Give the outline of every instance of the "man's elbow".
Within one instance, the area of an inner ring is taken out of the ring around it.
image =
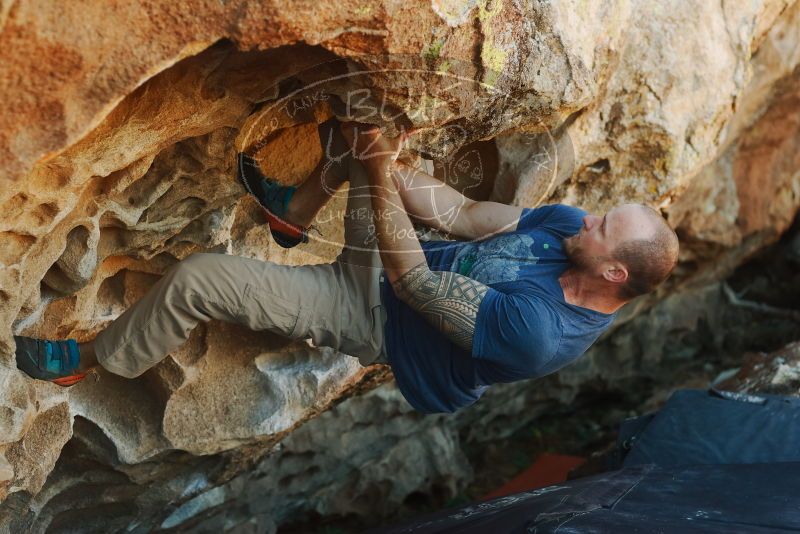
[[[467,239],[472,239],[476,237],[476,229],[474,209],[479,202],[464,197],[464,203],[460,206],[455,208],[455,212],[452,218],[452,223],[448,232],[456,236]]]

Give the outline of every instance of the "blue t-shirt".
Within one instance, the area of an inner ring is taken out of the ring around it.
[[[474,403],[491,384],[544,376],[554,372],[578,358],[613,321],[615,314],[605,314],[566,303],[558,278],[570,265],[562,249],[562,239],[578,233],[585,211],[564,205],[551,205],[523,210],[516,230],[478,241],[437,241],[421,243],[431,271],[456,271],[490,287],[479,307],[471,354],[455,344],[414,310],[396,297],[388,280],[382,284],[382,300],[387,312],[385,330],[387,355],[400,391],[415,409],[424,413],[452,412]]]

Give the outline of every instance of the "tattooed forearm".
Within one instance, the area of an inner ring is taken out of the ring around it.
[[[454,272],[431,272],[426,263],[421,263],[407,272],[393,284],[394,291],[399,298],[422,315],[425,319],[442,332],[452,341],[467,350],[471,352],[478,309],[481,301],[489,288],[477,281]]]

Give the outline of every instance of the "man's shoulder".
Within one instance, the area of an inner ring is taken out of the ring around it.
[[[563,204],[551,204],[534,208],[525,208],[523,209],[517,229],[522,231],[545,227],[560,232],[576,232],[582,224],[582,219],[587,213],[586,211],[576,207]]]
[[[564,204],[553,204],[552,209],[547,219],[548,226],[577,226],[579,229],[582,224],[583,219],[588,213],[584,210],[577,207]]]
[[[536,320],[529,325],[531,332],[535,334],[543,329],[559,335],[550,338],[565,336],[565,338],[597,338],[612,325],[617,315],[616,313],[606,314],[587,308],[578,307],[565,302],[549,291],[538,288],[534,290],[520,289],[514,293],[524,300],[530,309],[536,309]]]

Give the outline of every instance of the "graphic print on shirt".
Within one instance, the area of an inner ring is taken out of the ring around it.
[[[534,240],[531,236],[524,234],[506,234],[481,242],[464,244],[455,257],[451,266],[451,270],[487,285],[492,284],[517,280],[520,275],[520,270],[523,265],[537,264],[539,258],[532,253]]]

